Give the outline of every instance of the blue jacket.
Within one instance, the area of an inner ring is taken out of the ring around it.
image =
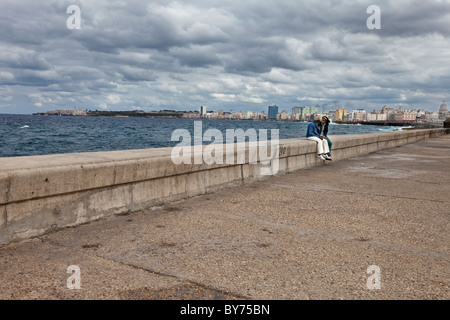
[[[314,121],[313,121],[311,122],[310,122],[307,128],[306,137],[308,138],[313,136],[314,137],[320,137],[320,133],[321,129],[319,127],[318,123]]]

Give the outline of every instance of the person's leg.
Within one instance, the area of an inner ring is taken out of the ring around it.
[[[327,137],[324,138],[326,139],[328,143],[328,146],[329,152],[326,154],[331,157],[331,150],[332,144],[331,140]]]
[[[309,139],[307,140],[315,141],[317,144],[317,151],[318,155],[322,155],[324,153],[323,146],[323,141],[320,139],[316,137],[310,137],[306,139]]]
[[[321,140],[322,146],[323,154],[328,154],[330,151],[328,147],[328,143],[326,139],[324,138],[325,139]]]

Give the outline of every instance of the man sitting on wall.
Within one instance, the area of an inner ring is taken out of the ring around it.
[[[320,160],[331,160],[331,158],[326,154],[330,152],[327,140],[323,138],[324,137],[320,135],[321,131],[321,127],[320,124],[325,125],[326,121],[327,120],[318,118],[308,124],[306,135],[307,139],[310,140],[317,142],[317,151],[318,155],[317,155]]]

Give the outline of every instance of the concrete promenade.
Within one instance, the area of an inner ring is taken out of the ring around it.
[[[112,217],[0,247],[0,299],[450,299],[450,135],[421,141],[288,174],[171,203],[146,210]],[[68,277],[67,268],[75,264],[81,269],[81,290],[69,290],[66,285]],[[372,265],[379,266],[381,289],[372,291],[367,288],[367,268]]]

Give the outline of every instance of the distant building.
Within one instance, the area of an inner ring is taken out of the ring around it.
[[[432,121],[436,121],[439,120],[439,113],[437,112],[428,112],[427,117],[428,115],[428,120]]]
[[[359,109],[351,112],[351,117],[350,115],[351,121],[356,122],[363,122],[367,121],[367,114],[365,110],[363,109]]]
[[[415,122],[417,118],[418,113],[417,110],[404,110],[402,113],[402,122]]]
[[[274,105],[275,106],[269,106],[268,109],[268,116],[269,120],[276,120],[277,118],[278,110],[278,106]]]
[[[268,120],[268,114],[265,114],[265,113],[263,110],[260,114],[259,119],[262,120]]]
[[[234,119],[241,119],[239,120],[245,119],[245,116],[243,112],[241,111],[237,111],[239,112],[236,112],[232,114]]]
[[[203,118],[207,116],[206,106],[202,105],[200,108],[200,116]]]
[[[290,120],[292,119],[290,114],[285,110],[284,110],[279,114],[278,113],[277,118],[280,120],[285,121]]]
[[[384,114],[380,112],[374,112],[370,113],[367,113],[366,117],[368,122],[375,121],[386,121],[387,119],[387,114]]]
[[[393,108],[389,108],[385,106],[383,106],[381,110],[381,113],[386,114],[388,115],[388,119],[389,117],[389,115],[395,113],[396,111],[397,113],[397,109]]]
[[[417,110],[417,117],[420,118],[424,116],[425,116],[426,112],[422,107],[421,109]]]
[[[192,112],[187,112],[183,113],[183,118],[193,119],[197,119],[200,118],[200,113],[197,111],[192,111],[194,112],[190,111]]]
[[[219,113],[217,112],[209,112],[211,113],[207,113],[206,118],[211,119],[218,119],[219,117]]]
[[[446,120],[448,116],[448,111],[447,106],[444,99],[442,104],[440,105],[439,112],[439,119],[442,120]]]
[[[302,107],[293,107],[292,110],[292,114],[295,115],[297,114],[301,114]]]
[[[301,107],[301,113],[300,120],[305,121],[312,121],[313,115],[319,112],[319,108],[318,107],[304,106],[306,107]]]
[[[253,119],[253,116],[255,114],[251,111],[246,111],[245,115],[245,119],[250,120],[248,119]]]
[[[347,109],[339,108],[335,111],[334,120],[334,121],[338,122],[347,120],[348,114],[346,110]]]
[[[72,116],[85,116],[87,115],[86,111],[79,109],[74,108],[73,110],[69,110],[59,109],[51,111],[47,111],[44,113],[43,114],[49,115],[53,115]]]

